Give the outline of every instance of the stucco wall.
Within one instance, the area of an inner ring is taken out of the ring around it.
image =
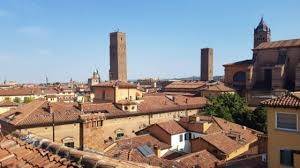
[[[264,71],[263,67],[266,66],[272,66],[278,64],[278,58],[280,50],[276,49],[264,49],[266,50],[261,50],[255,51],[256,57],[256,61],[254,70],[255,72],[256,81],[263,81],[264,79]],[[288,48],[286,51],[287,59],[287,69],[286,74],[288,78],[288,80],[295,81],[295,72],[297,64],[299,61],[298,59],[300,55],[300,49],[299,47],[297,48]]]
[[[72,124],[58,125],[54,127],[55,133],[55,142],[59,143],[63,143],[62,139],[69,137],[74,138],[74,143],[75,147],[79,148],[80,146],[80,125],[79,123],[76,123]],[[41,137],[43,137],[52,140],[53,138],[53,131],[52,126],[47,126],[43,127],[40,127],[24,129],[21,129],[21,132],[26,134],[27,133],[32,133]]]
[[[190,140],[185,140],[185,133],[180,133],[182,134],[176,134],[171,136],[171,143],[172,149],[176,149],[180,151],[183,151],[187,153],[191,151],[191,145],[189,141]],[[181,143],[180,141],[180,135],[182,135],[183,139]]]
[[[137,90],[136,88],[128,88],[130,89],[124,88],[116,88],[116,101],[118,102],[120,100],[136,100],[136,96]]]
[[[94,99],[100,101],[98,100],[103,101],[109,101],[113,102],[114,100],[114,88],[110,87],[93,87]]]
[[[280,166],[280,149],[285,149],[300,150],[300,135],[299,130],[297,131],[285,131],[277,129],[275,123],[276,119],[276,115],[275,117],[276,112],[283,112],[294,113],[298,114],[298,127],[299,129],[300,110],[298,109],[282,108],[268,108],[267,111],[268,134],[268,167],[271,168],[279,168]],[[295,163],[299,163],[299,157],[297,157],[294,161]]]
[[[189,116],[194,114],[198,112],[197,108],[196,110],[179,111],[169,112],[157,114],[150,114],[139,116],[135,116],[122,118],[108,119],[103,121],[103,126],[97,129],[87,131],[86,133],[84,129],[84,132],[85,136],[91,136],[87,134],[89,134],[100,137],[97,141],[99,142],[98,146],[100,149],[96,148],[99,150],[103,150],[104,145],[105,147],[104,141],[108,141],[110,136],[112,140],[116,140],[116,131],[121,131],[124,133],[124,137],[128,137],[127,138],[131,137],[136,136],[135,133],[136,132],[152,124],[159,123],[157,122],[162,122],[175,119],[180,117],[181,116]],[[89,147],[91,145],[89,144],[85,144],[84,143],[85,147]],[[95,147],[95,144],[90,144],[94,147]],[[89,129],[90,128],[82,127],[85,129]]]
[[[19,96],[0,96],[0,101],[4,101],[5,99],[9,99],[10,101],[14,101],[14,100],[16,97],[20,99],[21,102],[23,102],[25,97],[31,98],[34,99],[40,98],[45,96],[35,95],[21,95]]]

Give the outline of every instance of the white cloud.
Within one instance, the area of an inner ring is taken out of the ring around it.
[[[41,27],[37,26],[23,26],[25,27],[21,27],[17,29],[17,32],[27,35],[32,36],[40,37],[47,36],[48,34],[47,30]]]

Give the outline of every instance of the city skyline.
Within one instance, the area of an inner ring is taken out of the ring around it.
[[[299,2],[291,1],[274,4],[266,2],[246,2],[202,3],[191,1],[183,3],[176,1],[171,4],[164,2],[159,5],[154,3],[126,2],[120,2],[114,1],[107,3],[92,1],[88,4],[66,1],[58,3],[53,1],[26,1],[21,2],[13,1],[0,2],[0,25],[2,29],[0,35],[4,40],[0,41],[0,57],[2,64],[0,68],[0,81],[6,79],[21,82],[44,82],[47,75],[50,82],[74,80],[86,82],[91,75],[94,69],[99,69],[102,80],[107,80],[109,67],[109,33],[118,29],[127,34],[127,45],[128,79],[135,79],[148,77],[173,78],[195,76],[200,76],[200,49],[207,47],[215,49],[214,75],[224,75],[224,70],[222,65],[243,59],[252,59],[253,30],[257,25],[262,14],[272,31],[272,41],[296,38],[300,37],[300,23],[296,21],[300,15],[297,10]],[[289,9],[285,12],[279,12],[282,8]],[[233,6],[243,6],[238,9]]]

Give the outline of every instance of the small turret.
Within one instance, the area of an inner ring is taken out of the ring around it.
[[[261,43],[266,42],[270,42],[271,40],[271,31],[270,29],[264,20],[264,18],[262,17],[258,25],[254,30],[254,48],[255,48],[261,44]]]

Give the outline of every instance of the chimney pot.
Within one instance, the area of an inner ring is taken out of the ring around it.
[[[47,106],[49,113],[53,113],[53,111],[52,106],[50,102],[49,103],[48,101]]]

